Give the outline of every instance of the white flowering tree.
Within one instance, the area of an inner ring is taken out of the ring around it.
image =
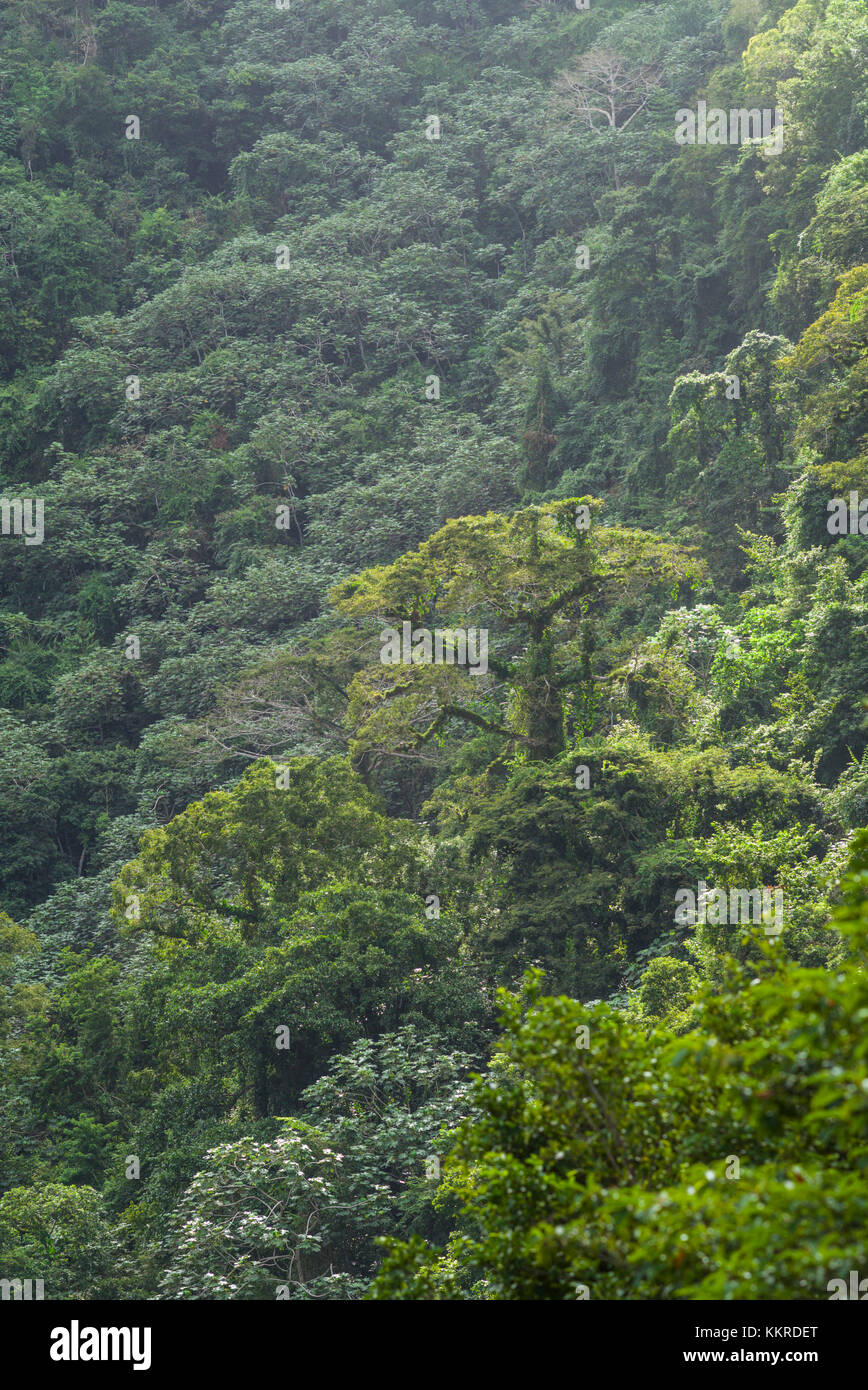
[[[341,1296],[342,1278],[333,1279],[324,1216],[334,1198],[336,1174],[342,1158],[324,1145],[321,1136],[304,1124],[293,1122],[284,1134],[266,1143],[247,1138],[217,1146],[205,1155],[205,1163],[178,1203],[164,1247],[170,1258],[161,1285],[163,1296],[175,1299],[253,1299]]]
[[[281,1135],[266,1142],[249,1137],[212,1148],[174,1211],[162,1249],[165,1266],[161,1289],[163,1296],[179,1299],[352,1299],[362,1297],[381,1259],[377,1237],[396,1233],[442,1240],[449,1230],[435,1197],[456,1126],[472,1112],[468,1075],[476,1060],[469,1054],[444,1047],[442,1038],[408,1026],[377,1040],[360,1040],[344,1055],[332,1057],[328,1073],[303,1093],[302,1102],[309,1121],[285,1118]]]

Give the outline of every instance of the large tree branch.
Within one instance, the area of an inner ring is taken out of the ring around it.
[[[417,743],[423,743],[429,740],[451,718],[460,718],[477,726],[488,732],[492,732],[512,738],[519,738],[515,731],[489,720],[475,712],[464,707],[456,705],[448,705],[443,707],[427,729],[422,733],[416,736]]]
[[[589,595],[590,591],[587,578],[583,579],[557,595],[546,605],[539,609],[517,609],[514,615],[514,620],[529,626],[546,626],[559,611],[575,598]]]

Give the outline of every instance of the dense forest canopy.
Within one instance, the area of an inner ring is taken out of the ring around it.
[[[43,1280],[50,1299],[826,1299],[853,1268],[868,1272],[868,975],[868,6],[856,0],[6,0],[0,25],[0,1275]]]

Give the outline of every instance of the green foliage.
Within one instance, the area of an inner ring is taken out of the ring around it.
[[[327,1073],[302,1097],[306,1119],[282,1120],[280,1134],[268,1144],[246,1139],[205,1153],[205,1165],[180,1199],[161,1247],[165,1268],[160,1288],[169,1297],[289,1299],[358,1298],[364,1291],[376,1260],[375,1238],[386,1231],[435,1233],[443,1226],[430,1206],[438,1172],[428,1173],[446,1128],[452,1129],[468,1112],[467,1086],[462,1080],[471,1059],[460,1052],[442,1053],[435,1035],[422,1039],[408,1026],[375,1042],[359,1042],[345,1056],[333,1058]]]
[[[590,9],[526,0],[307,0],[281,9],[258,0],[8,0],[0,12],[0,1236],[2,1272],[45,1279],[47,1298],[271,1298],[406,1298],[651,1298],[824,1298],[826,1282],[865,1258],[863,997],[868,555],[858,502],[868,500],[866,7],[848,0],[593,0]],[[783,111],[783,147],[677,145],[673,113],[698,103]],[[725,892],[781,891],[784,928],[775,946],[729,922],[675,920],[676,894],[701,882]],[[452,654],[464,629],[487,633],[486,666],[382,660],[384,627],[438,631]],[[15,533],[16,498],[45,504],[41,542]],[[491,999],[498,984],[515,991],[529,966],[545,972],[524,996],[507,998],[500,1043]]]
[[[866,1003],[866,837],[856,842],[837,920],[848,950],[837,971],[794,966],[767,947],[755,975],[729,962],[723,987],[696,1002],[690,1031],[675,1039],[668,1029],[619,1015],[601,1004],[589,1009],[565,998],[543,999],[532,976],[524,996],[503,996],[504,1035],[487,1075],[475,1087],[479,1117],[461,1127],[444,1186],[462,1205],[462,1216],[444,1253],[394,1245],[373,1290],[378,1298],[483,1297],[493,1299],[827,1299],[827,1281],[842,1276],[865,1252],[865,1040],[861,1022]],[[651,1018],[672,998],[673,970],[657,964],[641,994]]]
[[[98,1193],[92,1187],[41,1183],[38,1187],[14,1187],[0,1195],[0,1261],[6,1278],[42,1279],[45,1299],[68,1301],[104,1298],[117,1289],[115,1266],[117,1248]]]
[[[490,620],[503,640],[485,659],[505,688],[506,709],[496,687],[472,699],[487,671],[469,671],[456,664],[399,666],[394,674],[383,668],[382,633],[376,663],[357,675],[350,688],[348,718],[354,727],[353,752],[408,750],[425,745],[456,719],[502,736],[510,753],[518,749],[531,761],[557,756],[565,746],[566,718],[563,690],[574,689],[578,703],[591,712],[594,702],[592,659],[595,623],[609,621],[614,607],[622,624],[644,593],[676,595],[697,585],[704,569],[690,554],[650,533],[614,528],[590,528],[599,504],[592,498],[567,500],[521,511],[509,518],[492,515],[450,522],[410,555],[392,565],[365,572],[335,589],[337,607],[352,617],[375,613],[400,632],[405,621],[430,630],[440,617],[463,629]]]

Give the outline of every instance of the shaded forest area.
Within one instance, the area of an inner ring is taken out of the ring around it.
[[[868,747],[868,7],[855,0],[570,0],[6,0],[0,27],[0,1276],[43,1279],[47,1299],[828,1299],[832,1282],[868,1265]],[[711,109],[775,112],[780,142],[677,143],[678,112]],[[485,632],[485,661],[383,659],[384,631],[438,633],[440,655]],[[17,525],[32,502],[45,513],[42,538]],[[732,921],[732,906],[753,894],[765,914]]]

